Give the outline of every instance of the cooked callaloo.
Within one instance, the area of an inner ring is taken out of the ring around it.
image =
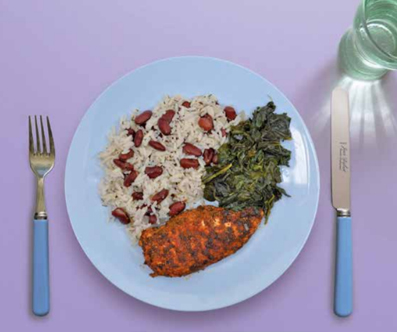
[[[220,207],[236,210],[240,210],[250,207],[256,207],[264,210],[267,219],[274,203],[284,195],[288,196],[284,189],[277,185],[282,181],[280,166],[289,166],[289,161],[292,153],[281,145],[282,141],[291,139],[290,124],[291,119],[285,114],[275,114],[276,105],[270,101],[266,106],[257,108],[254,112],[252,118],[242,122],[232,128],[228,134],[228,141],[218,149],[218,164],[206,166],[206,175],[202,178],[205,184],[204,197],[210,201],[218,201]]]

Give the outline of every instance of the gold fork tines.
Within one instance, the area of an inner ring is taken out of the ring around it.
[[[35,116],[35,124],[36,140],[36,153],[41,154],[42,152],[40,141],[39,131],[38,129],[37,120],[37,116]]]
[[[48,135],[49,147],[49,151],[47,148],[47,142],[45,134],[44,126],[43,122],[43,118],[40,114],[40,131],[38,125],[37,116],[34,116],[34,124],[36,136],[36,146],[33,139],[32,126],[31,116],[29,116],[29,150],[31,154],[36,155],[55,155],[55,150],[53,136],[49,118],[46,117]],[[40,138],[40,133],[41,131],[41,141]]]
[[[31,168],[35,175],[37,180],[37,200],[35,218],[42,219],[48,218],[45,207],[44,194],[44,178],[53,168],[55,161],[55,149],[52,131],[49,119],[47,116],[47,126],[48,146],[47,143],[42,115],[40,118],[40,130],[37,119],[37,116],[34,116],[34,127],[36,142],[34,142],[33,136],[32,120],[30,115],[29,118],[29,159]],[[49,151],[46,147],[49,146]]]
[[[48,151],[47,153],[46,141],[44,132],[42,116],[40,115],[41,132],[42,136],[42,153],[46,153],[47,155]],[[37,131],[37,126],[36,129]]]

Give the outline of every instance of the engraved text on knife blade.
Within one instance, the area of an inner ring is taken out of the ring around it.
[[[346,173],[349,170],[348,161],[349,154],[347,142],[340,142],[339,157],[339,168],[341,171]]]

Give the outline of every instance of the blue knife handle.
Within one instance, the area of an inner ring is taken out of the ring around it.
[[[34,220],[33,229],[33,300],[33,313],[38,316],[43,316],[49,313],[50,306],[49,295],[49,261],[48,238],[48,220],[44,219],[39,220]]]
[[[336,259],[335,291],[334,310],[335,314],[341,317],[347,317],[352,313],[353,307],[353,300],[352,257],[352,234],[351,217],[337,217],[337,236]]]

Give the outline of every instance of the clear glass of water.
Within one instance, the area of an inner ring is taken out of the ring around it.
[[[339,63],[342,70],[348,75],[356,79],[363,80],[375,80],[380,78],[389,70],[397,70],[397,0],[363,0],[357,11],[352,28],[347,31],[340,42],[339,49]]]

